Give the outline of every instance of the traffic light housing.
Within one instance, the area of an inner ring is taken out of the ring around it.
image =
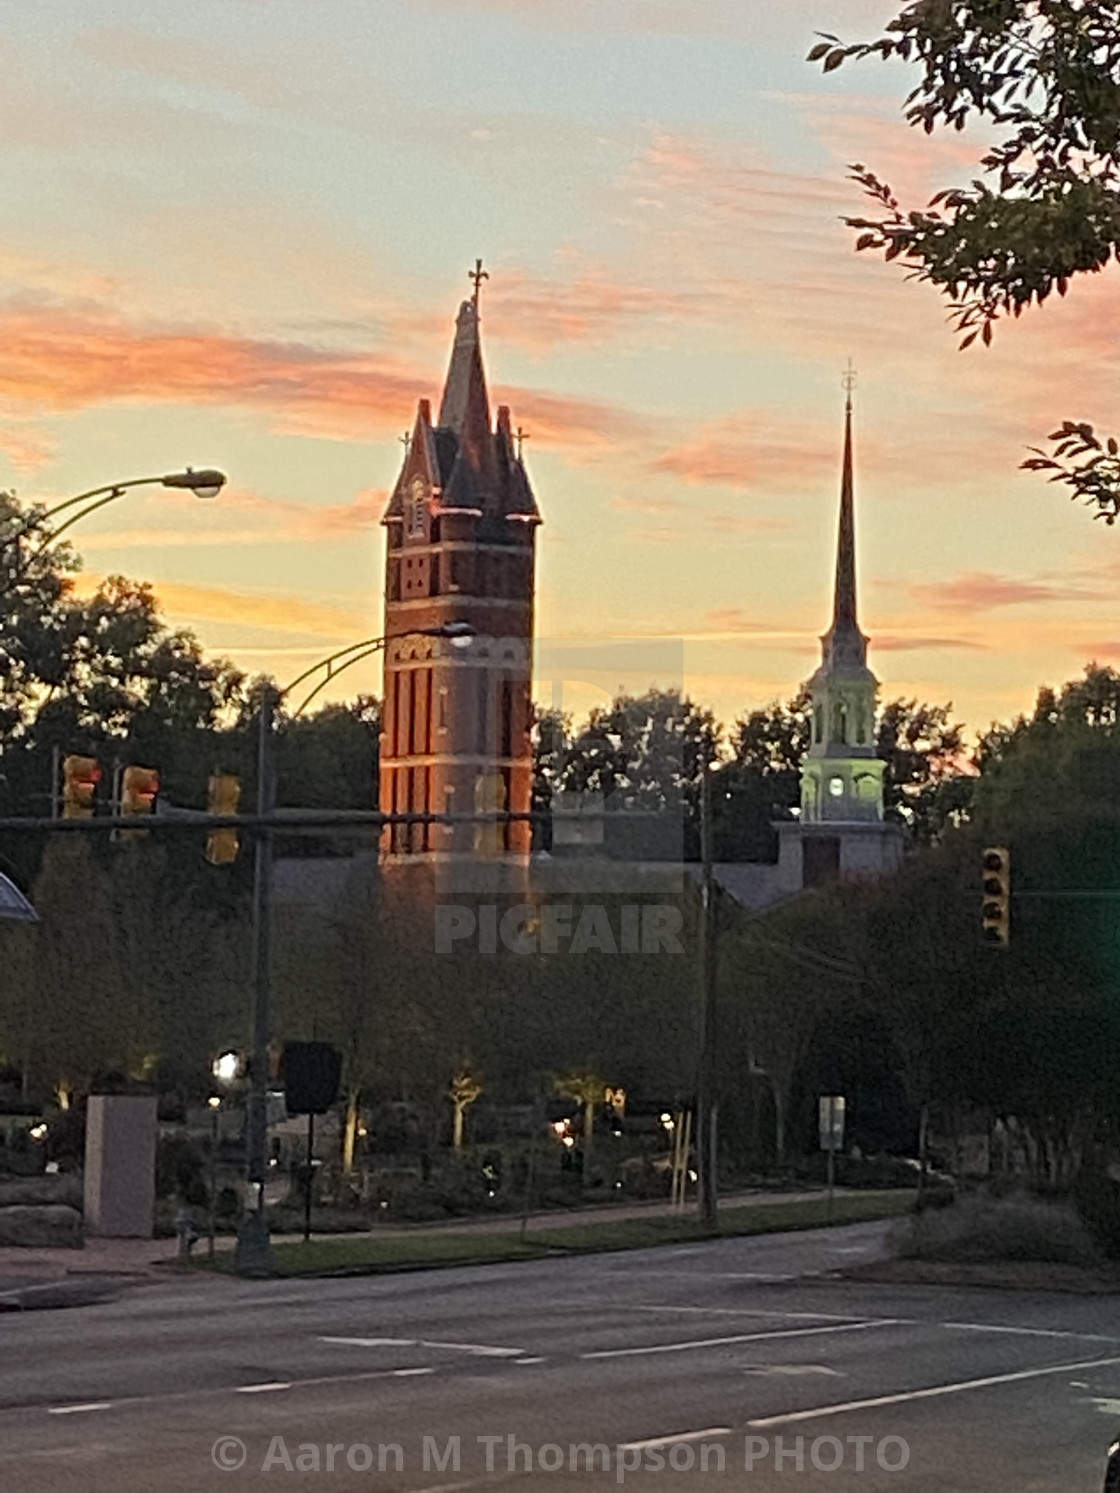
[[[120,783],[120,814],[126,816],[141,816],[153,813],[160,784],[158,772],[154,769],[130,765],[123,770]],[[142,830],[123,830],[120,835],[121,839],[135,839],[143,837],[147,832]]]
[[[240,799],[241,785],[239,777],[227,774],[214,774],[208,780],[208,812],[213,815],[228,816],[237,814]],[[209,832],[206,848],[206,858],[209,863],[216,865],[230,864],[236,860],[239,849],[239,836],[237,830],[232,828],[217,828]]]
[[[982,868],[982,935],[984,943],[997,947],[1008,947],[1010,942],[1010,853],[1007,847],[988,847],[983,851]]]
[[[101,770],[96,758],[70,754],[63,761],[62,818],[88,818],[93,816],[96,788],[101,776]]]

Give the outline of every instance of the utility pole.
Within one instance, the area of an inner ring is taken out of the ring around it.
[[[242,1219],[237,1242],[234,1267],[240,1275],[264,1273],[272,1267],[265,1202],[265,1183],[267,1171],[267,1106],[272,1015],[270,974],[273,861],[273,835],[266,826],[257,830],[255,845],[253,922],[253,961],[254,967],[252,1045],[247,1120],[247,1181],[256,1192]],[[275,700],[270,684],[263,688],[259,710],[257,817],[270,818],[275,806],[274,742],[273,723]]]
[[[701,787],[701,859],[702,863],[700,936],[701,972],[700,1038],[697,1092],[697,1164],[700,1219],[705,1228],[714,1232],[718,1222],[716,1133],[717,1111],[715,1098],[717,933],[716,922],[716,889],[713,871],[713,845],[710,770],[705,763]]]

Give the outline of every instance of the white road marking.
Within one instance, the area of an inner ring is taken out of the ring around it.
[[[55,1407],[50,1407],[48,1413],[52,1415],[67,1415],[103,1411],[111,1408],[111,1402],[92,1402],[67,1406]]]
[[[374,1337],[369,1338],[357,1337],[321,1336],[318,1341],[332,1345],[367,1347],[396,1346],[429,1348],[465,1352],[476,1356],[506,1358],[517,1358],[525,1355],[526,1349],[518,1347],[508,1347],[418,1339]]]
[[[827,1417],[859,1410],[872,1409],[1055,1375],[1120,1364],[1120,1356],[1095,1360],[1077,1362],[1019,1371],[861,1400],[841,1403],[752,1420],[747,1423],[752,1428],[763,1428]]]
[[[777,1364],[773,1365],[750,1366],[739,1370],[745,1374],[767,1377],[789,1377],[812,1376],[846,1377],[840,1371],[824,1365]]]
[[[687,1351],[759,1341],[866,1330],[888,1326],[897,1325],[897,1319],[876,1319],[843,1324],[780,1330],[639,1347],[588,1352],[580,1355],[581,1359],[606,1359]]]
[[[436,1371],[430,1367],[417,1367],[415,1368],[408,1368],[392,1371],[392,1376],[397,1377],[409,1377],[431,1375]]]
[[[1120,1341],[1117,1335],[1082,1333],[1066,1330],[949,1321],[935,1324],[950,1330],[1067,1339],[1113,1343]]]
[[[665,1313],[744,1316],[783,1320],[816,1320],[824,1322],[851,1322],[864,1320],[856,1314],[842,1314],[821,1312],[770,1310],[754,1308],[726,1308],[685,1305],[642,1305],[624,1306],[618,1309],[655,1313]],[[901,1323],[908,1323],[910,1319],[891,1319]]]
[[[519,1347],[506,1347],[442,1341],[419,1340],[421,1346],[429,1348],[462,1351],[481,1356],[504,1357],[515,1357],[524,1356],[527,1350]]]
[[[538,1356],[529,1356],[515,1360],[516,1364],[522,1366],[539,1364],[546,1361],[544,1357]]]
[[[756,1272],[746,1271],[744,1272],[719,1272],[716,1278],[731,1280],[748,1280],[766,1283],[780,1283],[802,1278],[788,1273]]]
[[[253,1394],[285,1391],[292,1388],[292,1383],[288,1381],[273,1381],[236,1387],[236,1392],[243,1394]]]
[[[617,1450],[641,1450],[707,1438],[717,1438],[733,1434],[730,1427],[713,1427],[702,1430],[674,1433],[638,1441],[618,1444]]]

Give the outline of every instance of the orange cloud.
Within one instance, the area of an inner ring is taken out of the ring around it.
[[[223,588],[164,582],[155,587],[160,609],[169,616],[186,618],[192,624],[198,621],[234,624],[286,633],[307,633],[329,640],[353,640],[369,628],[369,618],[360,612],[308,602],[299,596],[253,592],[246,593]],[[86,573],[77,578],[75,588],[79,595],[91,595],[105,578]]]
[[[407,420],[420,394],[431,393],[438,379],[380,356],[309,344],[220,334],[201,329],[134,326],[106,308],[73,307],[15,299],[0,307],[0,336],[5,350],[0,366],[0,395],[18,406],[44,411],[69,411],[112,402],[186,404],[247,407],[267,411],[282,429],[346,440],[367,440]],[[508,387],[501,392],[542,444],[593,447],[642,437],[647,427],[637,415],[608,402]]]
[[[6,456],[18,473],[24,474],[32,472],[49,464],[55,455],[56,442],[43,432],[29,425],[23,425],[6,420],[0,427],[0,454]]]

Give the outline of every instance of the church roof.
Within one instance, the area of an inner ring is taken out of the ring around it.
[[[384,517],[386,521],[403,516],[405,491],[416,474],[425,475],[444,509],[478,510],[483,517],[498,520],[513,517],[539,523],[540,515],[524,465],[515,448],[508,407],[500,406],[493,426],[481,350],[480,325],[477,297],[461,304],[437,423],[433,426],[429,402],[421,400],[408,451]]]

